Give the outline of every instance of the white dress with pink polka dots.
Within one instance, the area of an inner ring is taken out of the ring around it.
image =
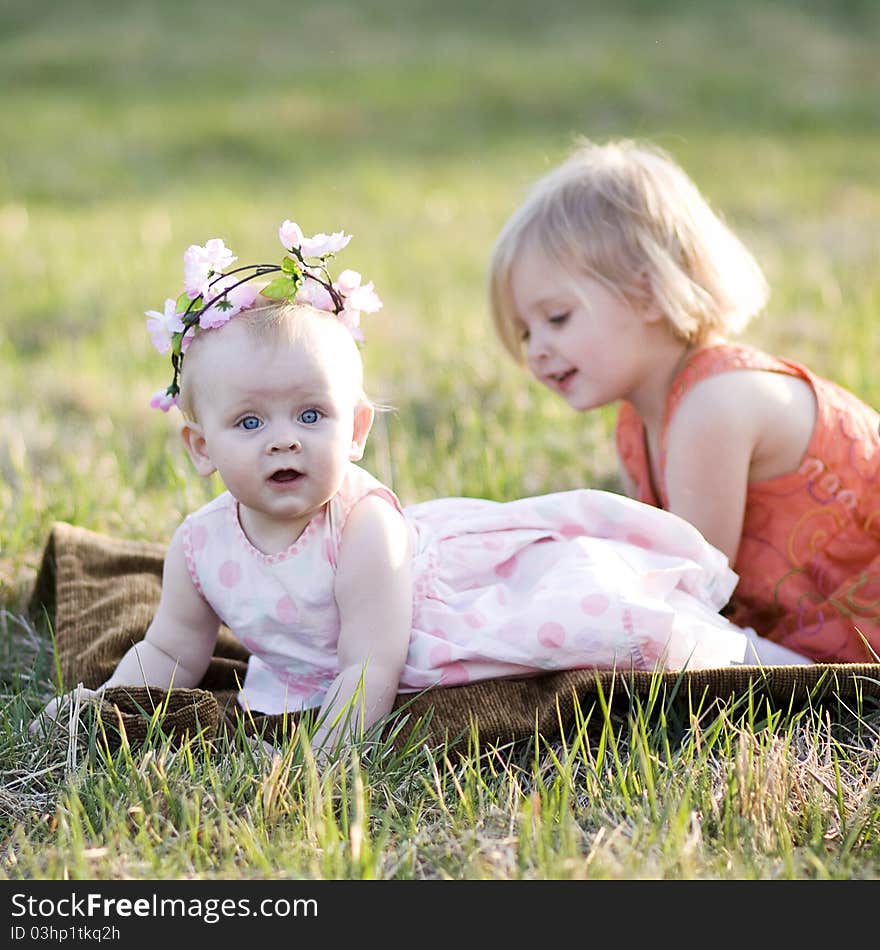
[[[337,672],[336,649],[340,623],[334,596],[335,565],[345,520],[353,505],[368,494],[378,494],[403,513],[413,530],[414,621],[407,662],[400,683],[401,692],[553,670],[581,668],[672,669],[726,666],[743,660],[746,636],[717,612],[727,601],[737,581],[725,558],[688,523],[663,510],[600,490],[575,490],[504,503],[468,498],[446,498],[401,508],[394,494],[364,470],[352,463],[340,491],[288,550],[267,556],[253,547],[241,529],[236,501],[226,492],[185,519],[184,546],[192,580],[222,621],[252,654],[239,701],[252,711],[274,714],[320,705]]]

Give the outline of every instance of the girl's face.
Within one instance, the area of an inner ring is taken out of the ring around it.
[[[335,360],[329,346],[260,341],[233,319],[204,344],[197,372],[199,420],[184,427],[184,439],[198,471],[205,476],[216,470],[238,503],[243,528],[258,549],[292,543],[340,487],[348,462],[360,458],[372,419],[372,408],[357,398],[355,387],[340,370],[345,360]]]
[[[527,364],[536,379],[565,399],[572,408],[583,411],[630,398],[650,373],[652,342],[657,329],[658,317],[653,308],[634,306],[599,282],[583,275],[573,275],[532,244],[527,244],[516,260],[511,276],[511,291],[525,348]]]

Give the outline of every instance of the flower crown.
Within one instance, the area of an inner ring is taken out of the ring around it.
[[[186,349],[198,331],[222,326],[240,312],[253,308],[258,295],[276,301],[296,301],[336,315],[358,341],[364,340],[360,325],[360,312],[374,313],[383,306],[371,282],[363,284],[361,274],[350,269],[342,270],[334,281],[326,265],[352,238],[342,231],[305,237],[296,223],[286,219],[278,229],[279,240],[287,252],[280,264],[257,264],[230,268],[237,259],[219,238],[210,239],[204,246],[192,245],[184,252],[184,292],[176,299],[166,299],[163,312],[146,310],[148,332],[159,354],[171,353],[173,376],[171,384],[153,396],[149,405],[167,412],[178,401],[180,374]],[[251,282],[271,274],[278,274],[261,288]]]

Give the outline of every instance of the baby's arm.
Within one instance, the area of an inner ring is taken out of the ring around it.
[[[169,546],[164,561],[162,587],[159,605],[143,640],[130,646],[111,675],[97,690],[79,690],[80,698],[96,697],[105,687],[118,686],[194,687],[200,682],[211,660],[219,628],[219,619],[194,587],[187,566],[179,527]],[[36,733],[43,722],[56,718],[62,706],[71,700],[72,693],[50,701],[30,726],[30,733]]]
[[[186,563],[182,539],[182,527],[175,532],[166,554],[163,570],[162,590],[157,610],[143,640],[131,646],[103,687],[126,685],[147,685],[161,687],[195,687],[200,682],[211,660],[219,629],[219,619],[195,587]]]
[[[397,694],[400,678],[407,656],[412,624],[412,589],[410,540],[409,529],[403,516],[384,499],[371,494],[356,504],[346,522],[339,551],[335,589],[341,624],[338,645],[338,674],[330,687],[319,714],[320,722],[313,739],[314,748],[324,754],[361,733],[390,712]]]

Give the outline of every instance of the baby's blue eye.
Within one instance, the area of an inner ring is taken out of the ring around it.
[[[318,422],[320,418],[320,414],[318,410],[311,408],[309,408],[300,413],[299,417],[299,421],[307,425],[312,425]]]
[[[260,419],[252,414],[244,417],[239,421],[238,425],[245,430],[252,431],[257,429],[260,427],[261,423]]]

